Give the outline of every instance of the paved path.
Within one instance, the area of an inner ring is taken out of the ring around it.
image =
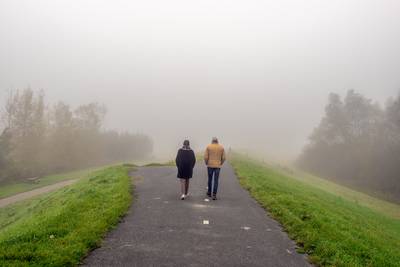
[[[74,180],[68,180],[60,182],[29,191],[21,193],[19,193],[15,195],[1,199],[0,200],[0,208],[1,208],[14,203],[20,201],[31,198],[35,196],[39,195],[59,189],[68,185],[70,185],[77,181],[77,179],[72,179]]]
[[[175,168],[169,167],[140,168],[134,175],[139,177],[136,181],[136,193],[137,197],[128,214],[120,225],[107,236],[102,247],[92,252],[83,264],[87,266],[261,266],[309,266],[304,255],[296,253],[294,244],[282,230],[278,223],[267,216],[265,211],[240,186],[232,169],[229,165],[225,166],[221,172],[219,200],[206,202],[205,198],[206,186],[206,170],[203,164],[195,168],[195,175],[191,183],[191,195],[188,199],[183,201],[179,199],[179,186]],[[204,223],[205,219],[209,221],[208,225]]]

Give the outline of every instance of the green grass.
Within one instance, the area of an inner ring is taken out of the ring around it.
[[[311,181],[306,182],[300,179],[296,179],[272,168],[247,158],[237,155],[233,155],[230,160],[236,171],[242,185],[250,191],[251,195],[281,223],[291,238],[295,240],[299,246],[299,252],[307,253],[311,262],[323,266],[400,266],[400,220],[351,200],[335,190],[330,191],[326,185],[313,186]]]
[[[91,250],[97,247],[100,243],[102,238],[109,229],[117,224],[122,215],[126,212],[131,202],[131,180],[128,174],[130,167],[121,165],[97,171],[73,185],[28,201],[24,201],[0,209],[0,266],[75,266]]]
[[[20,182],[12,184],[4,185],[0,186],[0,198],[4,198],[10,196],[42,187],[63,181],[68,180],[76,179],[85,177],[94,171],[100,169],[99,167],[95,168],[90,168],[82,170],[75,171],[58,174],[45,176],[39,179],[37,183],[29,182]]]
[[[376,211],[380,213],[383,213],[393,218],[400,219],[400,205],[377,198],[369,195],[365,193],[354,190],[342,185],[337,184],[328,180],[309,174],[293,168],[281,167],[272,167],[277,171],[292,178],[296,179],[309,184],[313,186],[342,197],[359,205],[367,207]]]
[[[204,160],[204,152],[198,152],[200,153],[196,153],[196,161],[199,162],[203,162]]]

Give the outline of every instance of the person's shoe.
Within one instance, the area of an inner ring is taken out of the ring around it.
[[[210,197],[211,197],[211,193],[207,192],[207,196]]]
[[[185,200],[185,195],[183,193],[181,196],[181,200]]]
[[[186,198],[190,195],[189,194],[190,193],[185,194],[185,198]]]
[[[212,200],[217,200],[217,196],[215,195],[213,195]]]

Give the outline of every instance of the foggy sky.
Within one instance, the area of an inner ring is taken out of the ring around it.
[[[204,147],[214,135],[227,147],[249,147],[275,158],[291,158],[298,153],[312,130],[320,120],[329,92],[345,93],[349,89],[353,89],[383,104],[388,97],[397,95],[400,88],[400,2],[396,0],[347,0],[213,1],[209,0],[197,1],[115,1],[0,0],[0,96],[3,100],[6,90],[30,87],[45,90],[48,101],[62,100],[74,106],[95,100],[108,106],[107,127],[149,134],[154,138],[156,153],[167,155],[179,147],[184,138],[189,138],[196,149]]]

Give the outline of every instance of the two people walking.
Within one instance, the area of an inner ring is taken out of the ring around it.
[[[218,140],[215,136],[212,140],[212,143],[208,145],[204,153],[204,160],[207,167],[208,175],[208,179],[207,196],[212,197],[213,201],[217,199],[217,195],[219,182],[219,178],[220,170],[222,166],[226,159],[225,152],[223,146],[219,144]],[[178,173],[177,177],[180,179],[181,185],[181,199],[184,200],[188,195],[189,185],[189,181],[193,176],[193,169],[196,163],[196,158],[188,140],[185,140],[182,148],[178,152],[176,158],[176,164],[178,169]]]

